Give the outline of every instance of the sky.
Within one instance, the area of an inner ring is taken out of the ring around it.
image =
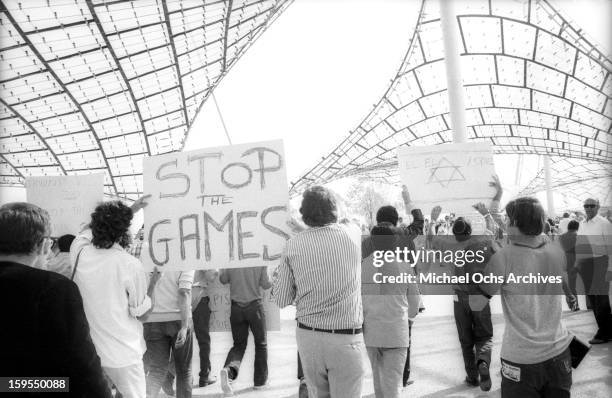
[[[420,2],[416,0],[296,0],[259,38],[229,72],[214,92],[232,142],[239,143],[278,139],[284,139],[288,180],[293,182],[306,170],[314,166],[323,155],[328,153],[363,119],[386,90],[402,60],[409,43],[416,20]],[[553,6],[577,24],[610,54],[610,33],[609,16],[612,9],[612,0],[550,0]],[[205,102],[191,129],[185,149],[189,150],[229,144],[213,100]],[[516,156],[496,157],[497,170],[508,192],[514,192]],[[0,202],[26,199],[23,190],[1,188]],[[521,182],[526,183],[537,168],[538,159],[525,159]]]
[[[296,0],[254,44],[214,91],[221,114],[233,143],[282,138],[285,144],[288,179],[292,182],[317,163],[323,155],[328,153],[363,119],[386,90],[402,60],[409,43],[416,20],[420,2],[392,0]],[[551,4],[565,17],[586,32],[602,48],[610,54],[610,30],[609,17],[612,6],[612,0],[551,0]],[[219,115],[213,101],[208,101],[196,119],[186,143],[186,150],[228,144]],[[516,184],[517,155],[496,156],[496,169],[510,196],[533,177],[541,161],[537,156],[524,156],[520,181]],[[334,184],[341,192],[348,184]]]

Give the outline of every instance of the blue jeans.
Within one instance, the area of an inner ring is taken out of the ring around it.
[[[240,304],[232,301],[231,310],[230,321],[233,339],[233,346],[227,356],[224,367],[229,369],[229,377],[233,380],[237,378],[241,362],[243,358],[247,344],[249,327],[253,335],[255,344],[254,385],[257,386],[265,385],[268,377],[266,324],[263,304],[261,300],[256,300],[246,304]]]
[[[185,343],[180,347],[176,348],[175,343],[178,333],[181,328],[181,321],[170,321],[166,322],[144,323],[144,336],[146,343],[147,349],[144,356],[144,360],[147,388],[147,397],[157,397],[167,373],[171,350],[174,358],[176,373],[176,398],[192,398],[192,381],[191,364],[193,352],[193,332],[189,330],[186,337]]]

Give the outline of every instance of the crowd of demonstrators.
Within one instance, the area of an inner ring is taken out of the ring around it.
[[[52,249],[50,217],[45,210],[29,203],[10,203],[0,207],[0,312],[7,322],[0,330],[0,337],[4,343],[0,357],[0,374],[4,376],[27,376],[64,377],[69,378],[70,393],[65,396],[78,397],[112,397],[96,350],[90,336],[90,331],[79,290],[73,281],[56,273],[40,270]]]
[[[254,339],[255,348],[254,377],[254,389],[259,390],[266,387],[268,378],[266,322],[263,300],[263,290],[273,287],[268,276],[267,267],[249,267],[237,269],[225,269],[221,271],[219,278],[221,283],[230,285],[230,295],[231,303],[230,322],[233,340],[233,345],[228,354],[221,372],[221,387],[226,394],[233,394],[232,383],[238,376],[240,367],[247,345],[249,330],[250,329]]]
[[[221,387],[227,395],[233,394],[232,382],[237,379],[251,329],[255,344],[254,387],[257,391],[268,384],[267,339],[262,290],[272,288],[272,296],[280,307],[296,305],[299,397],[360,397],[367,365],[362,358],[368,353],[376,398],[399,397],[401,389],[410,385],[411,330],[416,316],[423,308],[417,283],[373,283],[375,271],[386,277],[429,272],[432,264],[419,263],[412,258],[385,260],[381,267],[374,265],[374,252],[425,248],[443,251],[483,251],[485,260],[460,266],[442,261],[442,270],[456,276],[482,274],[498,276],[539,274],[561,277],[562,284],[487,283],[453,285],[454,315],[466,373],[465,383],[488,391],[493,384],[490,373],[493,330],[489,298],[500,293],[505,324],[501,353],[501,396],[569,397],[571,388],[570,334],[561,321],[563,294],[571,310],[577,310],[577,276],[581,278],[598,327],[590,343],[601,344],[612,341],[612,313],[608,296],[612,266],[612,222],[599,214],[599,201],[590,198],[584,201],[584,216],[565,213],[561,219],[551,220],[535,198],[516,198],[505,205],[505,218],[499,208],[503,190],[498,179],[494,177],[495,194],[490,204],[476,203],[473,208],[483,216],[486,228],[477,236],[469,219],[450,213],[439,221],[443,209],[435,206],[426,221],[420,209],[413,208],[407,186],[401,191],[407,215],[401,217],[394,206],[382,206],[376,213],[376,224],[365,232],[355,223],[342,218],[334,193],[318,185],[304,191],[300,212],[306,229],[293,220],[289,224],[294,233],[287,242],[272,284],[266,267],[215,270],[146,272],[139,258],[143,249],[142,228],[133,242],[128,231],[134,214],[148,204],[146,195],[129,207],[117,200],[99,204],[78,236],[66,235],[53,242],[48,212],[28,203],[12,203],[0,207],[0,307],[13,323],[11,328],[1,328],[0,338],[13,342],[0,355],[1,374],[59,376],[70,377],[71,396],[110,397],[113,386],[117,397],[157,397],[161,391],[182,398],[192,397],[193,334],[199,345],[200,374],[196,386],[203,387],[216,383],[210,364],[210,290],[216,279],[230,286],[232,345],[220,373]],[[11,297],[23,297],[16,303]]]

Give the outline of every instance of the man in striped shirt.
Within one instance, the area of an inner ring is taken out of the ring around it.
[[[319,185],[305,190],[300,211],[304,222],[309,228],[287,241],[284,255],[278,270],[272,294],[281,309],[295,302],[298,327],[296,334],[298,347],[309,391],[316,391],[316,397],[352,398],[360,396],[364,374],[363,354],[365,349],[362,332],[363,315],[361,297],[361,275],[360,232],[358,228],[338,223],[336,200],[331,192]]]

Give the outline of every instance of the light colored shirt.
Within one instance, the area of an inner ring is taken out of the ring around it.
[[[181,320],[181,314],[179,302],[179,289],[184,289],[191,290],[194,278],[195,271],[163,271],[159,280],[156,284],[154,290],[154,308],[144,321],[145,323],[158,322],[164,322]]]
[[[563,276],[565,269],[565,261],[564,254],[559,245],[548,242],[544,235],[532,237],[518,234],[512,234],[512,243],[499,249],[491,258],[483,273],[504,277],[504,283],[480,285],[483,290],[492,295],[501,289],[501,299],[505,322],[505,327],[500,357],[509,361],[521,364],[531,364],[543,362],[562,353],[568,346],[572,338],[561,321],[562,307],[562,285],[554,283],[539,284],[533,283],[528,284],[508,283],[508,275],[522,276],[539,273],[546,276]]]
[[[101,361],[102,366],[113,368],[123,367],[141,363],[146,348],[143,336],[143,328],[141,323],[136,317],[141,316],[151,308],[151,301],[146,294],[147,286],[147,278],[142,264],[117,244],[108,249],[98,249],[91,244],[92,234],[88,228],[76,238],[71,247],[70,257],[73,264],[81,251],[74,280],[79,288],[83,301],[84,308],[90,328],[91,337]]]
[[[568,224],[570,223],[571,219],[568,217],[563,217],[559,222],[558,226],[559,230],[559,234],[562,234],[567,232],[568,230]]]
[[[46,266],[46,270],[58,273],[70,279],[72,275],[72,266],[70,260],[70,252],[58,252],[57,255],[50,259]]]
[[[354,232],[349,225],[331,224],[323,227],[310,228],[299,233],[287,241],[283,256],[277,271],[277,277],[274,283],[272,294],[278,305],[282,308],[295,302],[297,321],[307,326],[323,329],[348,329],[362,327],[363,317],[361,294],[361,271],[360,232],[357,228]]]
[[[590,250],[587,250],[589,257],[594,257],[609,256],[609,260],[612,260],[612,224],[605,218],[599,215],[597,215],[590,220],[585,220],[581,222],[578,231],[578,239],[576,251],[578,257],[580,258],[583,251],[585,251],[580,249],[584,244],[588,245]]]
[[[230,283],[230,296],[231,300],[241,304],[247,304],[253,301],[263,299],[263,293],[262,289],[268,289],[272,287],[271,283],[268,276],[267,267],[261,266],[259,267],[252,267],[225,269],[222,270],[219,278],[221,283],[226,284]]]
[[[406,283],[376,283],[374,279],[376,273],[381,273],[386,276],[398,276],[404,273],[412,273],[411,267],[406,263],[385,263],[382,267],[378,268],[373,265],[373,256],[371,255],[362,261],[362,294],[364,319],[363,328],[365,345],[369,347],[382,347],[391,348],[406,347],[410,346],[409,329],[409,321],[413,319],[418,312],[419,304],[419,295],[417,285]]]

